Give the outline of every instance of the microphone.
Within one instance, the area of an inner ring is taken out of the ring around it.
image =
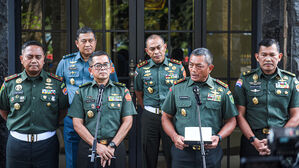
[[[198,86],[194,86],[193,89],[194,95],[195,93],[195,98],[197,102],[198,105],[201,105],[202,104],[200,98],[200,90]]]
[[[100,84],[102,85],[99,85],[99,94],[97,100],[97,109],[99,109],[101,105],[102,101],[102,94],[104,90],[105,87],[104,84]]]

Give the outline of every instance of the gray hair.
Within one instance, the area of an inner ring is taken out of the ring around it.
[[[204,56],[205,58],[205,60],[208,64],[209,65],[213,64],[213,56],[210,51],[206,48],[196,48],[198,49],[194,49],[191,53],[191,55],[198,56]]]

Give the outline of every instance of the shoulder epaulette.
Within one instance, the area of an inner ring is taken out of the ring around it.
[[[61,77],[55,74],[51,73],[50,73],[47,75],[53,78],[62,82],[63,82],[63,77]]]
[[[252,70],[244,72],[243,71],[242,75],[245,76],[249,75],[257,71],[255,70]]]
[[[184,81],[186,81],[186,78],[182,78],[176,81],[174,81],[174,85],[176,85]]]
[[[63,56],[63,59],[70,58],[68,57],[76,56],[78,54],[76,53],[73,53]]]
[[[126,86],[126,84],[118,82],[113,82],[113,84],[124,87]]]
[[[293,73],[285,70],[281,70],[281,72],[285,73],[294,77],[297,76]]]
[[[92,85],[92,82],[88,82],[86,83],[85,83],[81,85],[79,85],[79,88],[90,85],[91,83]]]
[[[180,61],[175,59],[171,59],[170,62],[181,65],[183,63]]]
[[[4,82],[7,82],[18,77],[19,76],[21,75],[19,74],[15,74],[7,77],[6,76],[4,80],[6,81]]]
[[[228,88],[228,85],[220,80],[216,79],[216,82],[222,86],[226,88]]]
[[[139,68],[149,63],[148,62],[146,59],[145,61],[143,61],[137,64],[138,69]]]

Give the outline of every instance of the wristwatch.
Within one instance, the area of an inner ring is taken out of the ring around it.
[[[223,141],[222,140],[222,139],[221,135],[217,134],[215,135],[219,137],[219,142]]]
[[[251,143],[254,142],[254,141],[256,137],[255,136],[251,136],[249,139],[250,144]]]
[[[109,144],[110,147],[116,149],[118,147],[116,145],[112,140]]]

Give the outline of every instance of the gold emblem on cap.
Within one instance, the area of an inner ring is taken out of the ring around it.
[[[174,66],[172,66],[172,70],[176,70],[176,67]]]
[[[50,101],[49,103],[48,101],[47,106],[50,107],[51,105]]]
[[[254,104],[258,104],[258,98],[254,97],[252,100],[252,101]]]
[[[22,90],[22,85],[16,85],[15,88],[16,91],[18,91]]]
[[[18,110],[19,110],[21,106],[20,105],[19,103],[15,103],[14,106],[15,109]]]
[[[281,90],[277,90],[276,93],[280,95],[281,94]]]
[[[46,82],[50,83],[52,81],[50,80],[52,79],[48,78],[47,77]]]
[[[182,116],[186,116],[186,110],[185,109],[181,109],[181,114]]]
[[[94,115],[93,111],[89,110],[87,113],[87,116],[90,118],[94,117]]]
[[[149,87],[147,89],[150,94],[154,93],[153,92],[153,88]]]
[[[258,75],[256,74],[254,74],[252,78],[253,78],[253,79],[255,83],[258,79]]]
[[[74,78],[71,78],[70,80],[70,84],[74,85],[75,83],[75,82]]]
[[[20,78],[19,77],[16,81],[17,85],[18,84],[22,83],[22,79]]]
[[[288,93],[288,91],[285,91],[286,96]]]
[[[169,67],[165,67],[165,70],[168,71],[169,69]]]

